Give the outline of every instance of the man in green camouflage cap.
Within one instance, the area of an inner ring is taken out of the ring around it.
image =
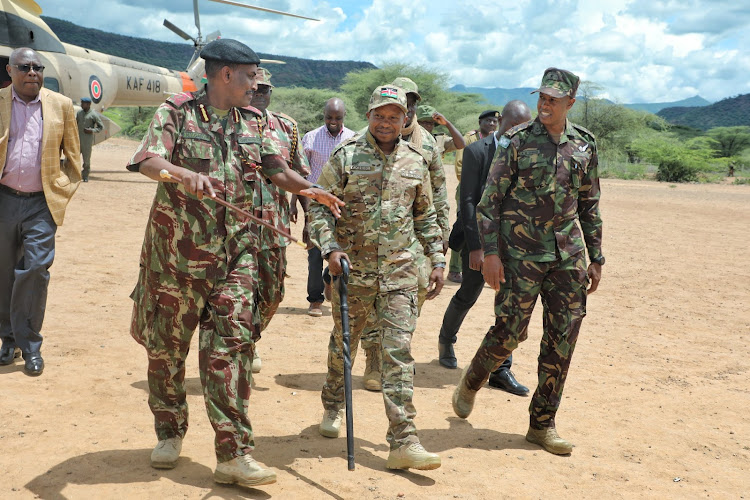
[[[537,297],[541,294],[544,313],[544,323],[538,363],[538,385],[530,403],[530,424],[526,439],[555,454],[570,454],[573,445],[556,434],[555,419],[582,320],[586,313],[586,297],[597,289],[604,260],[601,248],[602,224],[599,208],[600,198],[597,151],[594,137],[589,131],[568,121],[566,117],[574,102],[579,78],[567,71],[549,67],[545,72],[538,93],[537,118],[508,130],[499,141],[485,189],[477,209],[477,219],[485,257],[482,269],[485,281],[497,292],[495,302],[496,323],[489,330],[470,364],[464,371],[453,396],[453,408],[458,417],[467,418],[472,411],[476,394],[488,378],[527,336],[527,328]],[[584,241],[590,262],[588,267],[585,262]]]
[[[319,199],[340,216],[341,201],[311,184],[288,168],[275,142],[261,133],[261,114],[248,108],[256,86],[257,54],[237,40],[223,39],[208,43],[202,51],[208,83],[202,90],[171,95],[157,110],[140,146],[126,167],[159,181],[141,249],[139,280],[131,296],[134,302],[130,334],[145,347],[148,357],[148,404],[153,414],[158,443],[151,455],[151,466],[166,470],[176,467],[188,424],[188,410],[185,386],[185,363],[195,328],[199,328],[199,370],[208,416],[215,433],[214,445],[217,462],[214,478],[218,483],[249,487],[276,482],[275,472],[264,468],[249,455],[255,446],[248,411],[252,377],[251,368],[254,345],[260,334],[254,293],[257,281],[257,226],[214,201],[219,198],[262,217],[261,186],[268,179],[281,188]]]
[[[284,296],[284,279],[286,272],[286,250],[289,240],[264,226],[259,226],[258,268],[259,274],[257,293],[260,324],[261,332],[265,331]],[[305,177],[310,173],[307,157],[303,154],[296,121],[285,114],[268,110],[272,93],[271,74],[266,68],[258,68],[256,81],[258,87],[253,96],[251,106],[262,112],[263,130],[277,145],[283,158],[292,170]],[[272,183],[261,183],[262,211],[264,220],[289,234],[290,229],[289,212],[289,202],[285,191]],[[256,345],[252,370],[254,374],[260,372],[262,364]]]
[[[387,437],[390,447],[386,468],[432,470],[440,466],[440,457],[425,450],[420,443],[414,422],[416,411],[412,402],[413,392],[414,361],[410,346],[417,319],[418,257],[423,251],[431,263],[428,297],[436,297],[442,288],[444,263],[441,228],[437,224],[429,178],[428,163],[418,149],[399,137],[406,118],[407,102],[404,90],[391,84],[375,88],[369,103],[367,131],[343,142],[335,149],[319,177],[320,184],[346,202],[346,212],[337,222],[321,204],[310,203],[310,237],[328,261],[331,275],[341,275],[341,260],[348,260],[351,270],[349,281],[349,312],[352,364],[355,358],[361,334],[367,329],[378,332],[379,357],[382,361],[382,391],[389,423]],[[325,412],[319,430],[326,437],[338,437],[344,415],[343,346],[339,294],[333,293],[332,309],[335,325],[329,341],[328,372],[321,396]]]
[[[436,140],[438,149],[441,155],[454,151],[461,150],[466,146],[462,135],[458,129],[446,118],[433,107],[428,105],[420,105],[417,109],[417,113],[416,117],[419,125],[433,135]],[[436,125],[441,125],[446,127],[449,131],[450,137],[443,133],[439,133],[433,134],[434,129]]]
[[[416,83],[407,77],[398,77],[390,84],[404,90],[407,98],[407,117],[405,126],[401,131],[402,138],[417,148],[428,162],[433,203],[437,214],[437,222],[442,232],[444,254],[447,250],[450,231],[449,214],[449,205],[444,171],[440,152],[435,139],[431,134],[417,123],[416,116],[417,104],[421,99]],[[381,390],[381,373],[379,369],[381,362],[379,355],[381,351],[379,344],[380,332],[367,328],[363,334],[362,339],[362,345],[366,355],[366,364],[364,376],[364,385],[367,390],[376,391]],[[427,287],[431,270],[429,262],[421,252],[417,257],[419,273],[418,306],[419,312],[427,296]]]

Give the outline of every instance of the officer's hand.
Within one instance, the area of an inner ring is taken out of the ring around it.
[[[302,232],[302,240],[306,245],[306,249],[308,250],[312,248],[313,247],[312,243],[310,239],[309,228],[309,227],[306,221]]]
[[[203,199],[204,194],[212,198],[216,198],[216,194],[214,190],[209,177],[186,169],[182,169],[184,170],[181,174],[182,182],[187,192],[196,196],[200,199]]]
[[[90,129],[86,129],[83,131],[87,134],[93,134],[93,131]]]
[[[440,267],[434,267],[429,279],[429,283],[426,296],[426,300],[431,300],[439,295],[444,285],[444,268]]]
[[[601,265],[596,263],[592,263],[588,266],[587,273],[590,281],[590,285],[587,291],[588,294],[594,293],[597,289],[601,278]]]
[[[301,190],[299,194],[313,199],[322,204],[327,206],[331,211],[335,218],[340,218],[341,214],[340,207],[344,206],[344,202],[329,192],[318,188],[311,187],[306,189]]]
[[[443,125],[444,127],[448,123],[444,116],[440,113],[439,112],[435,112],[432,116],[433,120],[439,125]]]
[[[504,268],[499,255],[491,255],[485,256],[482,267],[482,271],[485,282],[495,291],[499,291],[502,283],[505,283]]]
[[[469,256],[469,269],[476,271],[481,271],[483,266],[484,258],[484,254],[483,249],[478,249],[470,251]]]
[[[297,222],[298,212],[297,204],[295,195],[293,195],[292,198],[290,205],[289,212],[290,220],[293,224]]]
[[[442,251],[443,255],[446,255],[449,248],[449,241],[444,239],[442,242]]]
[[[345,252],[338,251],[334,251],[329,254],[328,258],[329,272],[332,276],[338,276],[342,274],[342,270],[341,261],[342,259],[347,261],[351,270],[351,263],[348,256]]]

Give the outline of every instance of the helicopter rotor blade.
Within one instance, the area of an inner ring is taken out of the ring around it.
[[[201,34],[200,19],[198,5],[198,0],[193,0],[194,14],[195,25],[198,30],[198,37],[200,38]]]
[[[265,59],[261,58],[260,61],[264,64],[286,64],[286,62],[285,61],[270,59]]]
[[[308,20],[316,21],[320,21],[319,19],[303,16],[282,11],[265,8],[241,3],[230,0],[210,0],[218,3],[222,3],[230,5],[252,9],[271,13],[293,17]]]
[[[197,44],[197,40],[192,37],[175,25],[166,19],[164,19],[163,24],[164,26],[185,40],[189,40],[196,44]]]
[[[207,44],[212,41],[219,38],[221,35],[220,29],[207,34],[204,41]]]

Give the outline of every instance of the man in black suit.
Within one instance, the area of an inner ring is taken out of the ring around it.
[[[520,100],[512,100],[504,107],[497,132],[469,145],[464,151],[458,210],[458,217],[450,236],[450,245],[453,250],[460,250],[464,272],[462,284],[452,299],[445,313],[439,336],[439,361],[442,366],[449,368],[457,368],[457,362],[452,345],[456,342],[458,331],[465,317],[480,295],[485,282],[481,270],[484,254],[479,237],[476,215],[476,205],[480,201],[498,142],[508,140],[503,135],[507,130],[531,119],[530,108]],[[517,395],[526,395],[529,389],[517,382],[510,371],[512,356],[489,377],[489,385]]]

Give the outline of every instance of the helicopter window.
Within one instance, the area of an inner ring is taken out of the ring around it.
[[[34,33],[33,31],[29,31],[29,36],[31,41],[32,40],[33,42],[34,38]]]
[[[55,78],[49,77],[45,77],[44,80],[44,87],[55,92],[60,92],[60,90],[59,81]]]

